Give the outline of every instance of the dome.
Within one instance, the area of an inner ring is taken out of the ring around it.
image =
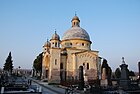
[[[62,40],[73,39],[82,39],[90,41],[90,38],[87,32],[85,32],[87,31],[82,28],[77,26],[73,27],[72,27],[64,33]]]
[[[58,34],[57,34],[55,30],[55,34],[52,35],[52,39],[56,40],[60,40],[60,38]]]
[[[47,39],[47,42],[45,42],[44,47],[50,47],[51,45],[51,44]]]
[[[85,31],[84,29],[80,27],[80,22],[79,18],[75,15],[72,19],[71,23],[72,21],[72,27],[64,33],[63,38],[62,36],[62,40],[75,39],[81,39],[90,41],[90,38],[87,32],[86,33],[86,29]]]
[[[74,20],[78,20],[80,22],[79,18],[75,15],[72,20],[73,21]]]

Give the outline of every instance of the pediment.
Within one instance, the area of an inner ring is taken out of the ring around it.
[[[80,58],[93,58],[98,57],[98,52],[92,51],[83,51],[85,52],[81,52],[75,53],[77,57],[78,56]]]

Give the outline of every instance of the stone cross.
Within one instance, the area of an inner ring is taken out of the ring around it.
[[[122,64],[125,64],[124,57],[122,57]]]

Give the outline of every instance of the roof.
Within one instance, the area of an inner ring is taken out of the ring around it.
[[[73,39],[82,39],[90,41],[90,39],[89,34],[86,32],[87,31],[80,27],[71,27],[70,29],[65,32],[62,38],[62,40]]]

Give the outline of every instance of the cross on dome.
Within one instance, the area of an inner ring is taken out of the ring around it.
[[[125,61],[123,56],[122,59],[122,63],[125,64]]]

